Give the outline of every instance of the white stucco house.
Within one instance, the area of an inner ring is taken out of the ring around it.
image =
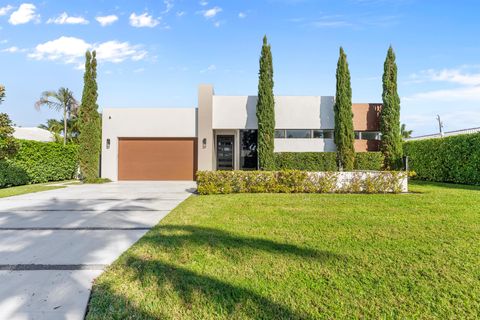
[[[105,108],[103,112],[101,176],[113,180],[193,180],[197,170],[249,170],[257,168],[257,155],[256,151],[257,139],[256,96],[228,96],[214,95],[213,85],[200,85],[198,93],[198,108]],[[275,152],[320,152],[337,150],[333,139],[334,123],[334,96],[275,96]],[[353,104],[354,122],[357,140],[355,144],[357,151],[369,151],[379,147],[378,118],[381,104]]]

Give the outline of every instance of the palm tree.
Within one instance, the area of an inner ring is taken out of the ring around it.
[[[404,138],[410,138],[413,131],[414,130],[406,130],[406,124],[402,124],[401,127],[401,136]]]
[[[53,91],[47,91],[43,92],[39,100],[35,104],[35,108],[38,110],[44,105],[48,107],[57,111],[63,110],[63,120],[64,146],[67,141],[67,123],[71,116],[77,114],[79,106],[79,104],[74,97],[73,92],[67,88],[61,87],[57,92]]]

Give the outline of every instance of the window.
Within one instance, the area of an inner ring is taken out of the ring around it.
[[[313,138],[328,139],[333,139],[333,130],[313,130]]]
[[[360,140],[361,138],[361,132],[360,131],[356,131],[354,132],[355,136],[355,139]]]
[[[381,140],[380,137],[380,133],[378,132],[368,132],[366,131],[361,133],[361,139],[364,140]]]
[[[257,154],[257,144],[258,134],[257,130],[240,130],[240,170],[256,170],[257,168],[258,157]]]
[[[293,129],[295,130],[286,130],[286,137],[289,138],[311,138],[311,130],[297,129]]]
[[[279,138],[280,139],[285,138],[285,130],[281,129],[283,130],[275,130],[275,138]]]

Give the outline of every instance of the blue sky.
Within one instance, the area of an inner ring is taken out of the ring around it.
[[[240,0],[236,1],[206,0],[150,0],[18,1],[0,0],[0,80],[7,88],[7,99],[0,107],[0,111],[9,113],[15,124],[23,126],[36,126],[51,117],[61,118],[60,114],[49,110],[35,111],[34,104],[42,91],[68,87],[81,99],[83,55],[86,49],[97,49],[99,57],[99,107],[194,107],[197,102],[197,86],[201,83],[213,83],[217,94],[238,95],[256,94],[259,53],[263,34],[267,34],[272,46],[275,75],[275,93],[281,95],[335,95],[335,72],[339,46],[343,46],[347,54],[351,73],[354,102],[381,102],[383,64],[388,46],[392,45],[396,52],[399,71],[399,92],[402,102],[402,121],[418,135],[437,131],[436,114],[441,114],[446,131],[480,126],[480,22],[478,15],[480,4],[478,0],[439,1],[429,0]]]

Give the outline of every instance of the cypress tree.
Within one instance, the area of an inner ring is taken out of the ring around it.
[[[340,47],[340,54],[337,66],[336,77],[336,96],[334,108],[335,118],[335,124],[334,139],[337,150],[337,160],[340,170],[353,170],[355,153],[354,148],[354,133],[353,122],[352,99],[352,92],[350,78],[350,74],[346,55],[342,47]]]
[[[274,145],[275,123],[275,106],[273,90],[274,83],[273,78],[273,67],[271,49],[266,36],[264,36],[260,60],[258,91],[258,100],[256,110],[256,114],[258,122],[258,150],[259,168],[263,170],[274,170],[275,166],[274,161]]]
[[[79,113],[79,153],[80,167],[82,178],[87,182],[99,178],[99,163],[101,147],[101,125],[100,116],[98,112],[97,98],[98,98],[96,77],[97,71],[96,52],[94,51],[91,53],[87,50],[86,57],[84,79],[84,85],[80,110]]]
[[[402,155],[402,142],[400,126],[400,99],[397,90],[397,66],[395,60],[395,54],[392,47],[390,45],[384,65],[383,84],[383,91],[382,95],[383,105],[380,115],[380,128],[382,135],[381,150],[385,158],[384,168],[388,169],[395,169],[399,167]]]

